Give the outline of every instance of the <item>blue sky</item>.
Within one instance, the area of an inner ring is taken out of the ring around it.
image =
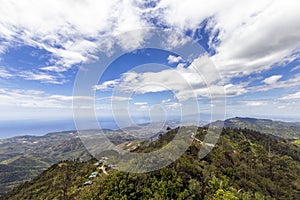
[[[169,70],[176,70],[184,77],[194,77],[190,67],[192,63],[166,49],[146,49],[130,52],[141,47],[149,31],[148,27],[171,31],[175,34],[170,35],[169,45],[175,46],[187,36],[192,38],[205,49],[208,57],[220,74],[221,78],[217,84],[223,86],[226,96],[226,117],[241,116],[300,121],[300,42],[300,26],[298,9],[300,5],[298,0],[285,1],[247,1],[239,2],[226,0],[221,3],[217,1],[170,1],[166,0],[156,1],[115,0],[103,2],[87,1],[83,2],[55,1],[2,1],[0,11],[0,121],[33,120],[68,120],[73,118],[72,104],[74,84],[78,71],[87,69],[91,66],[101,62],[100,52],[110,54],[115,43],[129,52],[113,62],[96,85],[90,87],[95,89],[96,113],[101,118],[112,118],[111,101],[115,89],[131,89],[132,95],[127,101],[128,109],[118,110],[118,115],[122,116],[129,110],[137,123],[152,116],[160,119],[159,113],[166,113],[171,118],[179,115],[183,102],[188,102],[188,94],[183,92],[187,88],[175,86],[176,80],[169,79],[165,73]],[[202,88],[194,88],[203,114],[209,114],[212,105]],[[136,33],[135,38],[119,38],[122,33],[137,29],[142,30]],[[149,87],[145,86],[149,80],[162,84],[170,90],[162,90],[154,85]],[[195,87],[201,83],[189,78],[188,82]],[[195,116],[199,111],[188,113]],[[202,68],[209,67],[203,64]],[[134,75],[136,80],[130,78]]]

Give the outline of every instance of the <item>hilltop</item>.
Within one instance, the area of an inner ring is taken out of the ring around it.
[[[258,131],[275,137],[279,137],[287,139],[292,140],[300,139],[300,122],[291,122],[275,121],[268,119],[245,118],[240,117],[237,117],[233,118],[227,119],[224,121],[218,121],[210,123],[209,125],[214,126],[220,126],[224,124],[224,127],[237,128],[245,128]]]

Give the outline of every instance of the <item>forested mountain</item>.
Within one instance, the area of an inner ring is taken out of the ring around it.
[[[246,128],[258,131],[272,136],[285,138],[286,139],[300,139],[300,122],[292,122],[274,121],[269,119],[265,119],[247,118],[236,117],[234,118],[227,119],[224,121],[217,121],[210,124],[212,126],[221,126],[233,128]]]
[[[299,199],[300,193],[300,146],[296,143],[292,143],[280,138],[268,136],[259,132],[247,129],[239,129],[225,128],[214,149],[202,160],[197,156],[202,144],[195,139],[190,147],[180,158],[170,165],[160,170],[142,174],[137,174],[122,172],[109,168],[109,160],[102,166],[94,159],[87,161],[63,161],[55,164],[31,181],[21,184],[2,199],[157,199],[257,199]],[[143,143],[139,148],[134,150],[138,152],[148,152],[160,148],[168,143],[176,135],[176,130],[172,129],[160,136],[156,141]],[[206,133],[205,128],[198,128],[195,138],[202,140]]]
[[[69,131],[69,132],[52,133],[44,136],[21,136],[0,140],[0,195],[5,193],[13,187],[20,183],[33,178],[52,165],[61,160],[71,159],[81,157],[86,157],[88,155],[80,140],[77,136],[76,132]]]
[[[77,131],[68,131],[64,132],[49,133],[43,136],[21,136],[0,140],[0,196],[18,184],[35,177],[52,165],[62,160],[70,160],[78,158],[85,160],[92,158],[82,143]],[[101,131],[115,143],[121,143],[132,140],[132,136],[124,134],[115,134],[119,131],[108,130],[110,129],[105,129]],[[86,130],[81,132],[85,134],[97,134],[98,130]]]

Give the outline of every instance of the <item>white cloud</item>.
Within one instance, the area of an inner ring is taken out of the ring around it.
[[[279,99],[282,100],[287,100],[296,99],[300,99],[300,92],[296,92],[298,93],[291,94],[284,96],[281,98]]]
[[[299,58],[300,34],[299,8],[300,4],[299,0],[279,1],[270,1],[250,0],[240,1],[226,0],[222,1],[186,0],[160,0],[154,8],[145,8],[142,1],[128,0],[120,1],[116,0],[106,1],[56,1],[46,0],[42,1],[34,0],[24,1],[13,0],[1,2],[0,13],[0,54],[17,45],[27,45],[46,50],[51,53],[52,57],[46,67],[41,67],[39,71],[18,73],[15,75],[6,70],[0,70],[0,77],[7,78],[18,76],[25,79],[58,84],[65,81],[61,74],[76,64],[98,59],[96,52],[100,51],[109,52],[115,41],[125,49],[132,49],[141,45],[146,34],[143,30],[133,35],[129,34],[122,37],[118,36],[121,32],[152,26],[148,19],[156,18],[157,24],[169,27],[176,30],[170,37],[166,48],[174,46],[187,41],[181,40],[184,31],[195,31],[203,20],[208,20],[206,31],[210,31],[209,46],[215,50],[216,54],[211,57],[224,79],[226,94],[231,97],[249,92],[265,91],[277,88],[296,88],[300,86],[300,75],[298,74],[287,80],[280,80],[280,75],[266,78],[263,86],[248,87],[246,83],[238,84],[231,83],[232,78],[266,70],[271,68],[273,64],[282,64]],[[209,59],[198,59],[190,66],[185,69],[181,63],[175,70],[164,70],[160,72],[131,73],[125,73],[121,80],[112,80],[93,87],[96,90],[109,90],[117,86],[125,90],[136,90],[140,93],[165,91],[172,90],[182,100],[196,95],[209,96],[209,92],[216,93],[224,88],[217,84],[219,78],[210,67],[193,68],[194,65],[208,66]],[[28,99],[28,102],[13,101],[13,97],[1,94],[2,101],[8,101],[15,102],[15,105],[31,105],[30,100],[41,107],[45,101],[42,95],[32,95],[33,100],[15,91],[15,97]],[[44,95],[51,101],[44,104],[48,106],[52,102],[70,101],[71,96]],[[208,91],[206,84],[212,85],[213,91]],[[128,98],[119,96],[113,99],[128,100]],[[295,98],[296,94],[293,95],[281,98]],[[169,58],[171,62],[180,61],[173,58]],[[213,43],[214,36],[219,42]],[[260,104],[252,102],[248,106]],[[200,71],[205,77],[198,76]],[[294,71],[299,68],[295,67]]]
[[[135,102],[134,104],[139,106],[148,105],[148,103],[146,102]]]
[[[118,41],[125,48],[137,47],[144,36],[142,32],[134,35],[135,40],[130,40],[122,38],[118,34],[148,26],[146,21],[142,17],[140,9],[136,6],[134,1],[123,1],[113,0],[108,2],[87,0],[83,2],[79,1],[56,1],[46,0],[42,2],[37,0],[23,1],[11,0],[13,1],[5,1],[1,2],[0,15],[0,38],[4,40],[0,46],[1,52],[8,48],[12,48],[15,44],[28,45],[43,49],[52,53],[52,64],[57,67],[45,68],[43,70],[60,72],[64,71],[76,64],[83,62],[88,62],[96,58],[95,54],[98,50],[107,51],[111,46],[113,41]],[[130,41],[138,41],[137,45],[130,43]],[[60,71],[58,67],[63,68]]]
[[[287,108],[286,107],[286,105],[281,105],[276,108],[281,109]]]
[[[164,104],[172,101],[170,100],[172,99],[165,99],[160,102],[163,104]]]
[[[217,95],[224,95],[224,88],[220,85],[218,85],[219,77],[217,73],[212,69],[211,64],[207,61],[209,60],[206,55],[205,55],[194,60],[191,65],[185,68],[181,67],[166,69],[156,72],[144,72],[140,73],[132,71],[122,74],[121,79],[111,80],[107,81],[93,88],[96,89],[106,91],[104,90],[115,88],[119,92],[143,94],[148,93],[171,91],[181,102],[193,98],[197,98],[197,96],[202,96],[209,97]],[[228,85],[226,87],[230,96],[238,95],[244,92],[242,86]]]
[[[184,100],[188,99],[196,95],[192,89],[201,88],[205,86],[205,83],[199,75],[193,71],[192,67],[187,68],[173,69],[168,69],[157,72],[146,72],[142,73],[132,72],[124,73],[118,85],[118,89],[122,91],[129,92],[133,91],[137,93],[142,94],[152,92],[160,92],[169,91],[174,92],[177,98]]]
[[[129,101],[133,99],[131,97],[117,96],[113,96],[111,97],[112,101]]]
[[[289,60],[289,62],[298,57],[291,54],[300,47],[300,21],[296,20],[298,17],[298,9],[300,6],[300,2],[296,0],[292,0],[287,3],[282,1],[269,1],[249,0],[238,2],[232,0],[218,1],[208,1],[190,0],[184,1],[176,0],[172,1],[168,0],[163,0],[158,3],[158,7],[152,12],[159,18],[161,23],[165,25],[169,25],[183,31],[190,30],[196,30],[201,22],[208,19],[206,30],[210,31],[209,46],[216,50],[216,55],[212,56],[212,59],[219,69],[224,78],[230,79],[235,76],[239,76],[246,75],[268,69],[275,63],[280,63],[284,60]],[[215,36],[219,42],[217,44],[212,41]],[[216,35],[217,31],[220,34]]]
[[[178,63],[184,60],[182,58],[181,56],[177,56],[169,55],[168,58],[168,63],[170,64],[174,63]]]
[[[130,34],[121,37],[117,35],[123,32],[153,26],[149,19],[156,18],[158,24],[167,26],[177,30],[170,38],[170,43],[165,46],[175,46],[184,41],[179,39],[184,31],[190,30],[195,31],[203,20],[209,19],[206,27],[211,33],[209,46],[216,50],[216,54],[211,58],[215,63],[223,76],[229,80],[235,76],[240,76],[268,69],[275,63],[280,63],[284,60],[292,60],[298,58],[291,55],[300,45],[300,23],[298,19],[298,8],[300,4],[299,0],[291,0],[287,3],[282,1],[271,1],[247,0],[240,2],[229,0],[220,1],[188,0],[184,1],[178,0],[161,0],[154,8],[146,8],[142,1],[128,0],[123,1],[113,0],[108,2],[88,0],[84,2],[76,1],[54,1],[49,0],[41,1],[35,0],[25,1],[11,0],[13,1],[2,1],[0,11],[0,38],[4,39],[0,47],[2,53],[5,48],[11,48],[17,43],[41,48],[51,53],[53,57],[50,64],[55,66],[44,67],[40,69],[46,71],[62,72],[79,63],[97,59],[96,52],[100,50],[109,52],[113,42],[117,42],[127,50],[141,45],[146,34],[144,31],[135,32],[134,36]],[[213,43],[213,39],[218,31],[218,44]]]
[[[25,79],[25,80],[29,80],[40,81],[44,83],[58,84],[62,84],[66,81],[64,80],[59,80],[57,75],[50,75],[52,74],[38,72],[38,73],[26,71],[25,72],[21,72],[18,74],[16,74],[16,75]]]
[[[158,7],[156,9],[154,13],[161,19],[161,23],[173,26],[182,30],[186,30],[188,29],[195,30],[202,21],[208,17],[213,15],[220,9],[225,7],[228,2],[224,1],[211,1],[187,0],[183,1],[177,0],[163,0],[158,3]]]
[[[252,87],[248,88],[248,91],[255,92],[262,91],[266,91],[274,89],[283,88],[296,88],[300,86],[300,73],[296,74],[292,77],[289,79],[275,82],[277,83],[275,84],[270,84],[259,86]]]
[[[295,71],[300,69],[300,65],[299,65],[295,67],[290,71]]]
[[[72,102],[74,99],[81,100],[93,100],[93,97],[85,96],[75,96],[56,94],[52,94],[46,93],[42,91],[36,90],[22,90],[18,89],[0,88],[0,108],[3,112],[0,113],[0,120],[14,120],[18,119],[22,120],[29,119],[49,120],[50,118],[55,120],[66,119],[71,119],[73,116],[72,106]],[[82,110],[88,107],[81,107]]]
[[[219,46],[216,47],[217,54],[212,58],[224,74],[229,77],[241,74],[249,74],[253,72],[261,71],[270,68],[272,64],[279,62],[292,54],[293,51],[299,48],[300,42],[300,23],[295,20],[297,16],[297,7],[300,6],[299,1],[289,1],[289,4],[279,1],[263,1],[242,1],[244,2],[235,3],[232,7],[222,11],[216,15],[216,27],[220,29],[222,33],[217,37],[221,42]]]
[[[55,66],[46,66],[48,67],[44,67],[40,68],[40,70],[45,71],[56,72],[61,73],[59,72],[63,72],[67,69],[61,67]]]
[[[15,90],[3,88],[1,89],[0,90],[0,106],[10,106],[19,107],[40,108],[71,108],[72,106],[72,102],[73,96],[59,95],[51,95],[39,90],[25,90],[13,89]],[[73,97],[76,98],[88,98],[86,97]]]
[[[9,78],[13,76],[10,72],[3,68],[0,68],[0,78]]]
[[[82,99],[84,100],[92,98],[84,96],[73,96],[53,94],[49,94],[42,91],[36,90],[22,90],[18,89],[0,88],[0,108],[2,112],[0,114],[0,120],[24,120],[29,119],[48,120],[52,119],[56,120],[65,119],[70,119],[73,117],[72,106],[72,99]]]
[[[99,90],[103,91],[111,89],[115,87],[119,82],[119,80],[109,80],[111,81],[106,81],[99,85],[96,85],[91,88],[94,90]]]
[[[105,100],[114,101],[129,101],[133,99],[131,97],[121,96],[114,95],[114,96],[101,97],[96,99],[98,101],[107,101]]]
[[[228,84],[224,86],[225,91],[227,96],[238,96],[248,92],[242,84],[238,85]]]
[[[266,105],[266,102],[264,101],[241,101],[240,103],[247,106],[261,106]]]
[[[169,109],[173,109],[178,108],[181,106],[182,106],[182,104],[177,102],[171,102],[169,103],[165,106]]]
[[[20,77],[26,80],[30,80],[39,81],[43,83],[60,84],[62,84],[66,82],[63,75],[58,73],[54,75],[49,73],[41,72],[22,71],[17,72],[19,71],[13,70],[9,71],[4,68],[0,68],[0,78],[13,78]],[[43,69],[47,70],[47,67],[43,68]],[[57,68],[58,71],[61,68]],[[48,67],[51,68],[53,67]]]
[[[282,78],[282,75],[274,75],[270,77],[264,79],[263,82],[269,85],[274,84],[280,79]]]

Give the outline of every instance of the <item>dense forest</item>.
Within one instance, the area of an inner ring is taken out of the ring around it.
[[[248,129],[237,129],[225,128],[213,150],[203,159],[199,159],[198,154],[201,144],[195,140],[185,153],[171,165],[159,170],[141,174],[128,173],[119,171],[109,168],[109,162],[105,163],[106,170],[100,170],[96,158],[88,161],[62,161],[52,166],[34,179],[20,185],[7,194],[3,199],[120,199],[163,199],[278,199],[299,199],[300,195],[300,145],[296,142],[292,142],[270,136]],[[177,132],[175,128],[158,137],[157,141],[147,142],[134,151],[147,152],[160,148],[171,140]],[[205,128],[199,128],[195,137],[201,140],[205,134]],[[96,172],[95,177],[90,175]]]

